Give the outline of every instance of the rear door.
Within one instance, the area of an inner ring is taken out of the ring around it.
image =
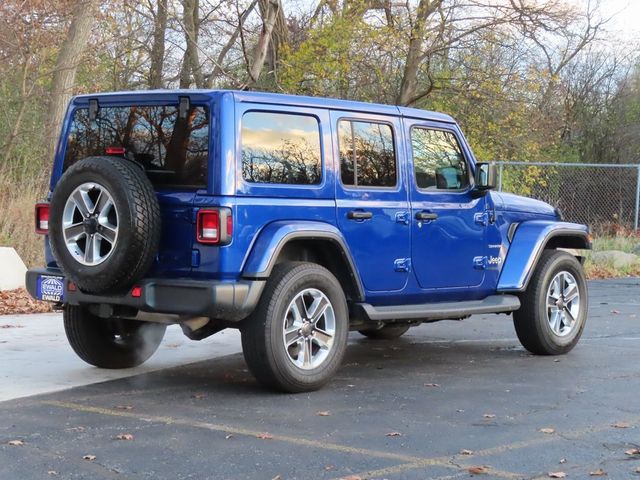
[[[340,165],[336,183],[337,223],[348,243],[366,290],[373,292],[395,291],[403,289],[407,283],[410,266],[410,239],[408,194],[403,177],[403,153],[398,148],[401,131],[399,118],[374,115],[356,115],[333,111],[331,115],[336,155]]]
[[[180,113],[178,96],[162,97],[136,95],[111,102],[100,98],[99,109],[95,118],[90,118],[88,107],[75,109],[66,147],[64,169],[76,161],[91,156],[118,156],[135,162],[143,168],[157,193],[161,211],[162,232],[159,252],[151,274],[173,275],[177,276],[190,273],[193,268],[199,266],[198,250],[194,248],[195,234],[194,202],[198,194],[207,192],[207,171],[210,139],[209,130],[210,117],[208,97],[201,96],[191,100],[187,108]]]
[[[462,288],[479,286],[483,282],[486,265],[486,230],[491,217],[485,206],[485,198],[472,195],[472,177],[468,153],[464,149],[461,137],[453,125],[405,120],[407,143],[412,158],[410,175],[411,207],[412,261],[419,286],[423,289]]]

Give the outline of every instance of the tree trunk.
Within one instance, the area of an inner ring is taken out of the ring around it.
[[[22,67],[21,78],[20,101],[17,113],[13,121],[13,125],[7,141],[2,147],[3,157],[3,164],[7,163],[11,155],[15,142],[19,135],[22,122],[25,113],[29,95],[33,89],[33,85],[28,91],[27,84],[30,68],[30,62],[27,56]]]
[[[73,11],[73,17],[65,39],[58,54],[53,77],[52,88],[47,117],[47,152],[50,159],[54,156],[58,137],[64,116],[66,107],[71,97],[78,65],[87,45],[95,19],[97,10],[97,0],[78,0]]]
[[[262,6],[261,10],[263,22],[263,27],[258,42],[255,47],[251,66],[249,70],[249,74],[253,83],[257,82],[264,65],[268,52],[274,28],[281,5],[279,0],[266,0],[266,5]]]
[[[423,57],[423,49],[428,18],[439,8],[443,0],[420,0],[417,10],[415,22],[411,30],[411,34],[407,56],[399,93],[397,99],[398,105],[408,105],[416,95],[418,84],[418,73]]]
[[[185,34],[186,46],[180,76],[180,88],[190,88],[193,79],[197,88],[205,88],[205,82],[201,70],[198,48],[198,40],[200,24],[199,15],[199,0],[182,0],[183,10],[183,26]]]
[[[269,68],[275,72],[277,69],[283,50],[289,42],[289,32],[288,25],[283,6],[280,1],[277,12],[270,45],[271,56],[270,57]],[[263,5],[267,3],[265,0],[262,0]]]
[[[158,0],[157,10],[155,16],[154,22],[153,43],[151,53],[151,59],[149,79],[149,87],[153,89],[162,88],[165,47],[165,37],[167,25],[167,7],[168,0]]]

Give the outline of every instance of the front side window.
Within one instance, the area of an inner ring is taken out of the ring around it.
[[[347,186],[362,187],[394,187],[397,183],[397,170],[392,127],[387,124],[345,120],[341,120],[338,125],[339,145],[342,183]]]
[[[82,108],[75,111],[67,140],[64,165],[65,170],[77,161],[92,156],[119,155],[134,161],[143,166],[149,178],[154,185],[202,187],[206,185],[206,179],[209,144],[209,120],[207,108],[200,106],[191,106],[185,118],[179,118],[178,106],[139,106],[133,105],[118,107],[101,106],[95,120],[90,119],[88,109]]]
[[[469,178],[467,164],[459,144],[454,134],[446,131],[416,127],[411,130],[414,169],[417,187],[421,189],[434,190],[463,190],[469,186]]]
[[[319,184],[321,180],[321,153],[319,124],[316,117],[294,114],[267,112],[248,112],[243,115],[241,135],[242,174],[245,181],[255,183],[286,184],[302,185]]]

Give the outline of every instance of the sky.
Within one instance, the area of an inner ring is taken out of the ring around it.
[[[638,42],[640,39],[640,0],[601,0],[601,10],[605,18],[612,17],[607,28],[613,32],[621,34],[622,38]],[[588,0],[578,0],[578,3],[586,3]]]

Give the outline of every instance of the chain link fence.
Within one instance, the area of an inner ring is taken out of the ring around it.
[[[565,220],[587,224],[595,234],[607,234],[624,229],[638,230],[640,199],[640,164],[602,164],[517,162],[496,162],[498,173],[498,190],[535,198],[546,202],[560,209]]]

